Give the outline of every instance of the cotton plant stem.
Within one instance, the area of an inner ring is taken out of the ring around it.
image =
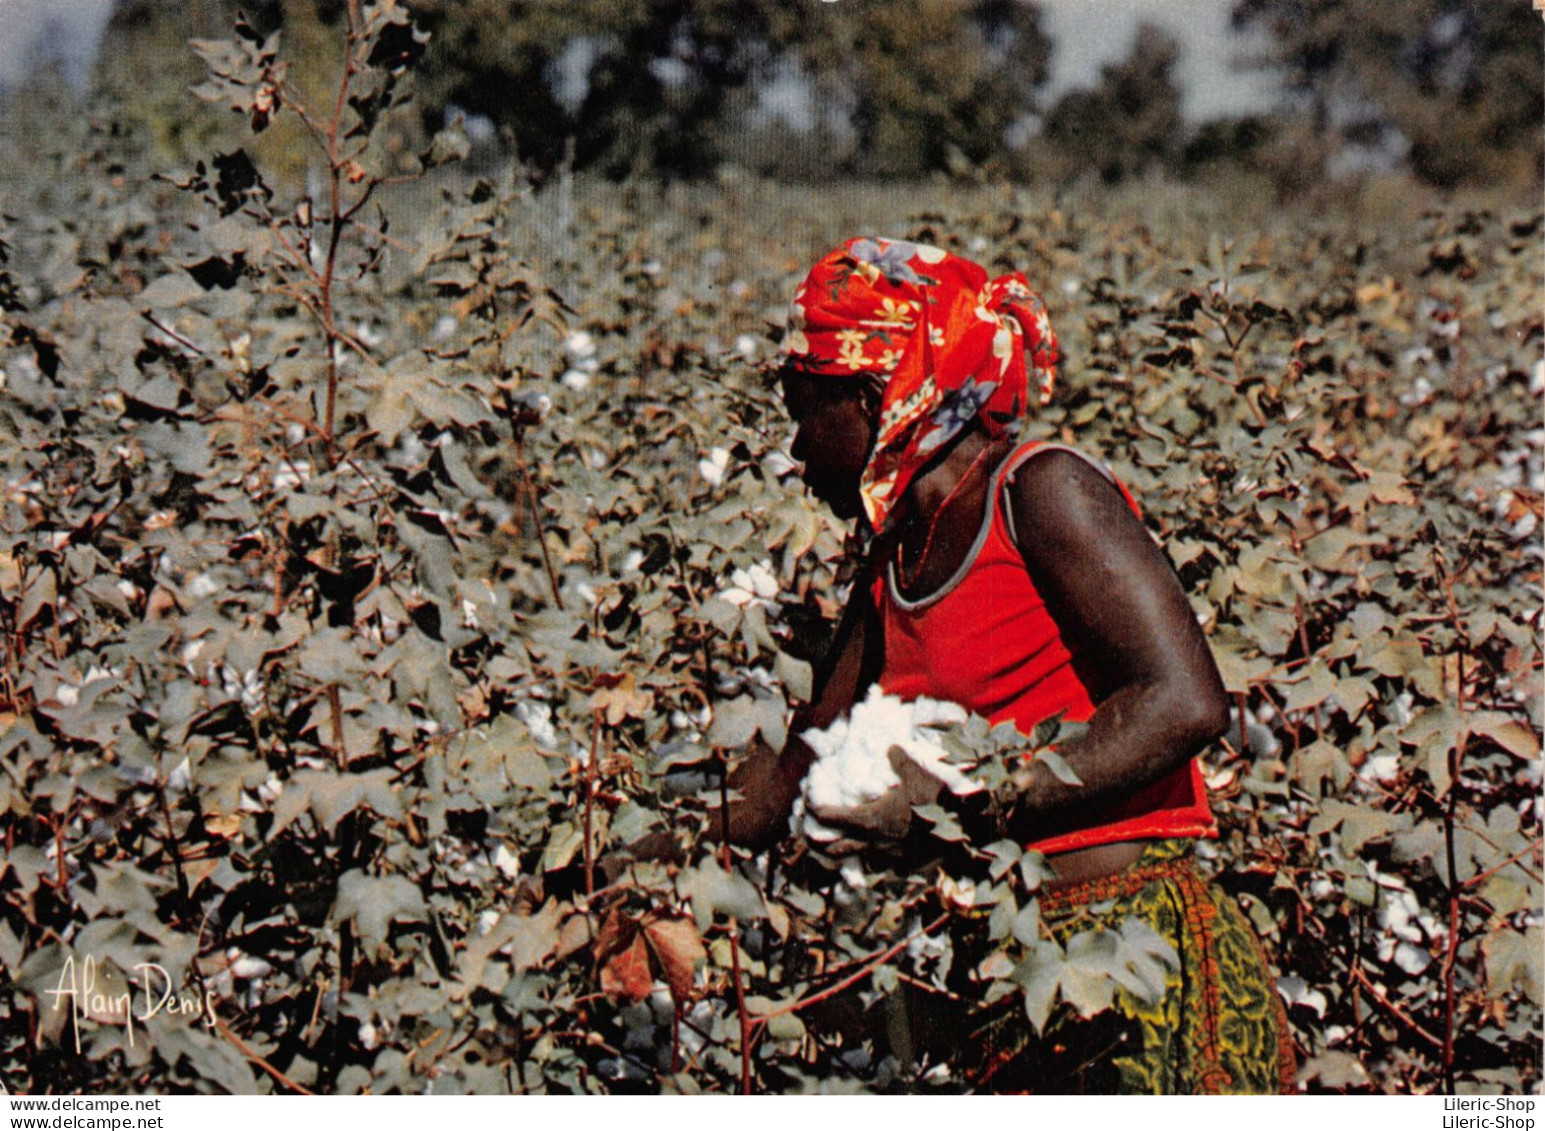
[[[524,451],[523,435],[515,424],[512,414],[511,420],[518,468],[536,537],[540,547],[554,603],[559,612],[565,609],[555,568],[547,545],[538,503]]]
[[[592,833],[594,793],[601,748],[603,712],[596,708],[593,712],[592,745],[583,776],[583,806],[582,811],[583,833],[584,871],[585,886],[587,899],[595,895],[595,852]]]
[[[732,973],[740,1037],[740,1090],[742,1095],[751,1095],[753,1090],[752,1049],[756,1033],[746,1002],[738,939],[738,920],[732,916],[729,921],[729,937]],[[720,846],[721,865],[727,873],[732,869],[733,861],[729,832],[728,767],[721,753],[720,798],[721,841]]]
[[[260,1055],[235,1034],[222,1018],[216,1017],[215,1024],[217,1031],[235,1046],[244,1057],[263,1070],[283,1086],[296,1094],[310,1096],[317,1094],[291,1079]]]
[[[918,938],[928,935],[945,925],[951,916],[951,912],[945,912],[932,922],[896,943],[866,960],[856,971],[824,990],[778,1007],[763,1014],[758,1014],[753,1020],[758,1027],[765,1027],[766,1023],[774,1017],[797,1012],[832,997],[865,978],[876,968],[892,958]]]

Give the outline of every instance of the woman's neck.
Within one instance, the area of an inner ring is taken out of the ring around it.
[[[914,479],[907,493],[910,521],[926,521],[933,517],[942,503],[957,491],[963,478],[970,474],[992,442],[980,428],[974,426],[953,444],[942,460]]]

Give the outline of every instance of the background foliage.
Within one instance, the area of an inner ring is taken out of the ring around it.
[[[1183,177],[1250,176],[1281,197],[1313,194],[1326,182],[1399,169],[1439,187],[1540,184],[1541,33],[1537,13],[1523,0],[1236,0],[1231,17],[1242,32],[1239,66],[1278,78],[1285,94],[1276,107],[1199,123],[1184,120],[1175,44],[1160,27],[1141,28],[1125,60],[1105,67],[1090,89],[1051,94],[1046,83],[1058,45],[1034,0],[847,0],[788,4],[764,0],[413,0],[416,17],[432,33],[416,117],[397,128],[431,133],[460,112],[474,123],[479,156],[492,161],[514,155],[537,177],[569,167],[622,177],[643,172],[695,179],[733,168],[801,182],[943,173],[964,179],[1001,175],[1046,186],[1092,178],[1110,182],[1156,172]],[[194,0],[178,5],[119,0],[96,71],[96,88],[114,98],[114,115],[146,123],[170,160],[192,161],[212,125],[183,114],[182,92],[201,75],[181,45],[230,26],[235,0]],[[341,0],[258,0],[245,6],[261,31],[284,28],[299,86],[315,91],[336,63],[329,45],[345,7]],[[295,124],[281,119],[265,144],[271,170],[282,178],[304,178],[308,159]]]
[[[879,1039],[900,987],[942,987],[963,922],[985,923],[993,952],[973,970],[984,1002],[1054,1026],[1147,979],[1165,956],[1143,938],[1090,935],[1060,947],[1041,928],[1034,898],[1042,868],[1011,845],[960,846],[940,813],[938,862],[860,860],[839,871],[795,844],[756,860],[696,848],[722,763],[781,735],[840,602],[841,532],[787,481],[786,420],[756,369],[790,288],[811,256],[861,227],[908,234],[1029,275],[1045,287],[1069,357],[1065,394],[1029,427],[1100,453],[1133,488],[1181,574],[1237,702],[1236,725],[1207,761],[1226,835],[1202,851],[1277,955],[1309,1090],[1536,1089],[1540,1060],[1540,290],[1538,210],[1450,205],[1384,214],[1229,213],[1187,192],[1056,200],[1005,187],[794,193],[747,179],[712,187],[561,180],[539,193],[513,173],[395,182],[467,151],[457,133],[418,137],[406,81],[423,44],[398,5],[379,3],[352,24],[347,75],[307,90],[264,26],[200,47],[218,79],[203,92],[248,132],[291,129],[311,147],[309,189],[287,189],[254,147],[212,149],[156,180],[146,139],[109,118],[66,123],[6,189],[0,283],[4,492],[0,524],[0,805],[6,813],[0,888],[0,1076],[10,1089],[493,1091],[957,1089],[948,1065],[901,1063]],[[149,961],[216,1002],[214,1029],[162,1013],[131,1038],[111,1017],[77,1022],[50,998],[66,956],[96,956],[116,978]],[[628,863],[621,849],[651,833],[680,846],[670,862]]]

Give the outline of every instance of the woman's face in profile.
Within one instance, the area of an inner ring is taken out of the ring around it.
[[[849,387],[841,378],[817,377],[786,369],[781,375],[784,402],[797,427],[790,454],[802,464],[801,478],[813,494],[828,505],[840,519],[854,519],[863,513],[858,487],[875,438],[876,426],[868,413],[856,379]]]

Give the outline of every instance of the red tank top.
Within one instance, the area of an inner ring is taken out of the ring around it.
[[[957,573],[936,592],[915,602],[900,596],[891,564],[872,586],[883,627],[884,660],[879,683],[885,691],[907,701],[922,697],[956,702],[996,724],[1008,720],[1027,736],[1037,724],[1062,711],[1070,722],[1086,722],[1094,712],[1093,702],[1071,663],[1079,642],[1064,640],[1031,579],[1014,539],[1007,507],[1001,504],[1006,482],[1016,468],[1039,451],[1066,450],[1089,461],[1118,486],[1136,514],[1138,508],[1126,488],[1087,455],[1062,445],[1033,442],[1019,446],[994,474],[979,535]],[[1199,765],[1194,758],[1165,777],[1093,813],[1056,819],[1027,847],[1049,854],[1144,838],[1217,836]]]

